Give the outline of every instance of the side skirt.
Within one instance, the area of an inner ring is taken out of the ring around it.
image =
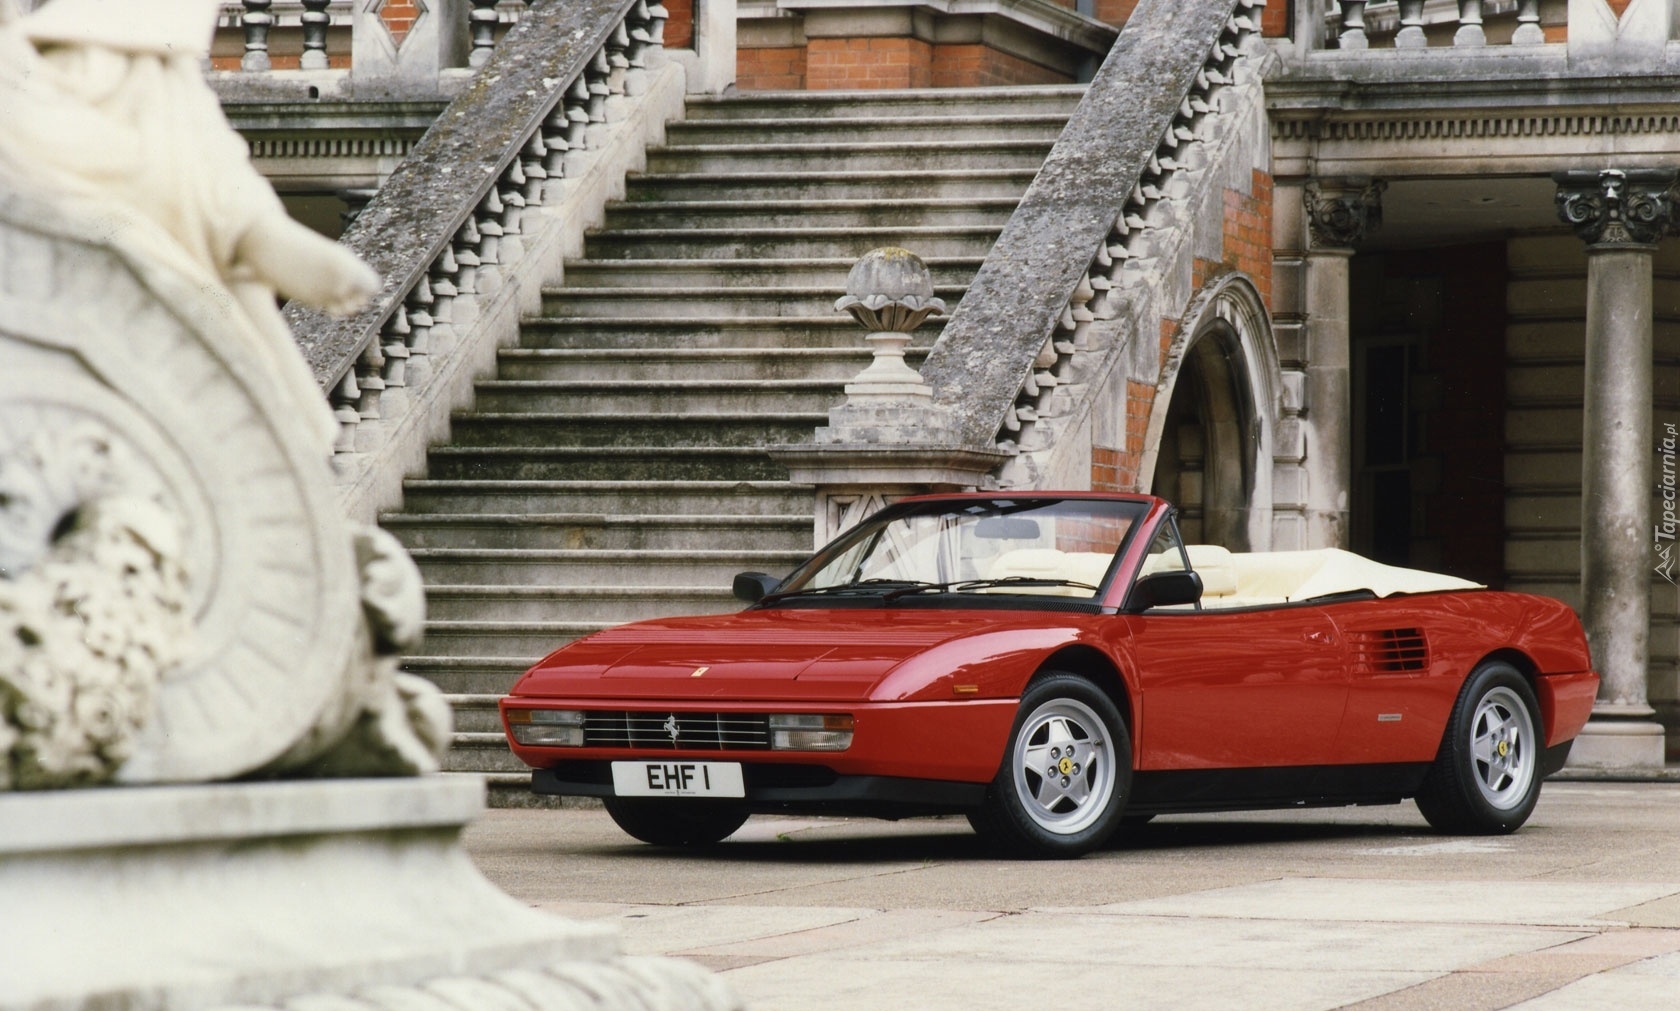
[[[1127,813],[1199,812],[1385,804],[1395,804],[1417,793],[1430,767],[1430,763],[1401,763],[1391,764],[1153,771],[1135,772],[1132,796],[1127,805]]]

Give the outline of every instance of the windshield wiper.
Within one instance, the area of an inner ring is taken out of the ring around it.
[[[903,592],[915,592],[933,585],[910,580],[874,578],[852,582],[811,588],[805,588],[768,595],[761,599],[760,603],[778,601],[786,598],[809,595],[840,595],[851,593],[888,596]]]
[[[1100,587],[1085,582],[1067,579],[1024,576],[1010,576],[1001,578],[969,580],[951,585],[959,592],[975,589],[999,587],[1035,587],[1066,586],[1086,589],[1096,592]]]

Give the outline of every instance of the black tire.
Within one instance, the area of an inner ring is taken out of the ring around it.
[[[606,810],[616,824],[629,835],[643,842],[658,846],[689,847],[712,845],[730,836],[744,824],[750,813],[739,806],[711,802],[630,798],[609,798],[604,800]]]
[[[1100,847],[1118,829],[1132,782],[1131,743],[1127,727],[1112,699],[1088,680],[1070,673],[1052,671],[1036,676],[1024,692],[999,770],[989,787],[983,809],[968,816],[971,823],[989,841],[1011,855],[1038,858],[1076,858]]]
[[[1461,689],[1450,716],[1437,756],[1415,801],[1423,815],[1434,829],[1449,834],[1486,835],[1510,833],[1526,822],[1538,799],[1541,783],[1540,767],[1543,747],[1539,709],[1532,687],[1514,667],[1501,661],[1489,661],[1472,672]]]

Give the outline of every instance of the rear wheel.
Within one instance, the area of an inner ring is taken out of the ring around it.
[[[1436,830],[1457,834],[1504,834],[1515,830],[1527,820],[1537,802],[1541,781],[1539,770],[1541,750],[1539,709],[1531,686],[1513,666],[1496,660],[1479,666],[1467,679],[1455,703],[1435,761],[1416,800],[1420,811]]]
[[[1033,680],[1024,693],[1002,766],[988,789],[984,807],[969,818],[976,829],[1000,847],[1016,855],[1046,858],[1078,857],[1100,846],[1117,829],[1131,785],[1131,747],[1128,731],[1113,700],[1085,678],[1062,672],[1048,672]]]
[[[634,838],[656,846],[687,847],[710,845],[721,841],[739,829],[749,816],[747,810],[733,805],[698,801],[609,798],[603,801],[608,814],[621,829]]]

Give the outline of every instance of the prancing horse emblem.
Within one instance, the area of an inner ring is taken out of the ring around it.
[[[679,742],[680,730],[676,716],[672,713],[663,724],[663,729],[675,746]]]

